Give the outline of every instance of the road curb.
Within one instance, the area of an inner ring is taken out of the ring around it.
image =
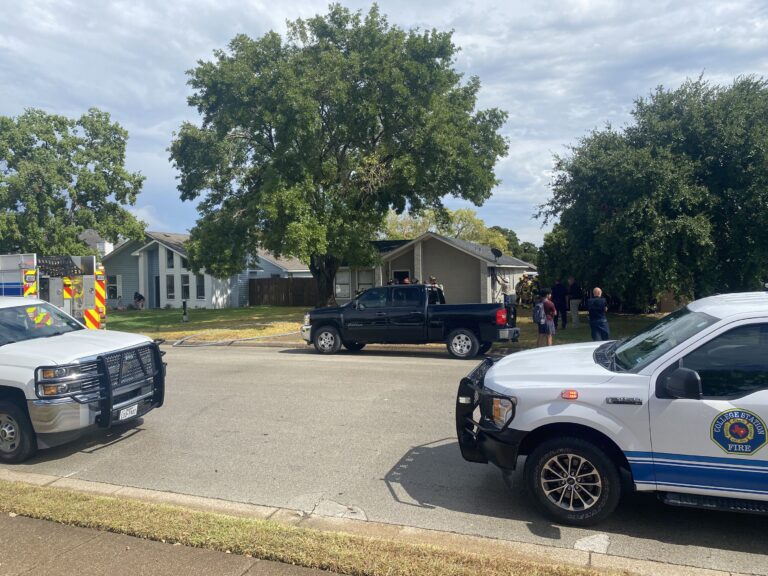
[[[683,565],[677,565],[647,560],[634,559],[585,550],[580,550],[481,537],[338,516],[324,516],[297,510],[237,502],[70,478],[17,471],[0,468],[0,480],[4,480],[112,497],[166,504],[231,516],[265,519],[279,523],[330,532],[343,532],[355,535],[410,543],[427,544],[452,550],[547,564],[569,565],[644,576],[746,576],[740,574]]]

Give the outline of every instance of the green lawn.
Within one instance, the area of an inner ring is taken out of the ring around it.
[[[635,334],[660,317],[660,315],[646,315],[608,314],[608,322],[612,338],[616,339]],[[518,313],[518,323],[521,333],[519,342],[503,346],[511,351],[517,351],[532,348],[536,346],[538,331],[532,320],[532,313],[530,309],[520,309]],[[553,344],[564,344],[591,341],[591,334],[586,313],[581,313],[579,321],[579,325],[574,327],[570,322],[565,330],[558,328],[557,333],[553,339]]]
[[[138,311],[109,311],[107,317],[107,329],[145,334],[150,337],[172,340],[199,333],[202,340],[219,340],[273,335],[294,331],[298,331],[307,308],[291,307],[260,306],[248,308],[228,308],[216,310],[198,309],[188,310],[189,322],[182,322],[182,311],[178,309],[158,309]]]
[[[171,341],[195,334],[195,340],[206,341],[230,340],[241,338],[266,337],[298,331],[307,308],[299,307],[258,306],[249,308],[228,308],[216,310],[189,309],[189,322],[183,323],[181,309],[171,309],[115,312],[110,310],[107,319],[108,329],[144,334],[153,338],[161,338]],[[612,338],[619,338],[634,334],[656,319],[659,315],[643,315],[609,314],[609,324]],[[507,350],[514,351],[536,347],[537,329],[532,322],[530,309],[520,309],[518,323],[521,330],[521,337],[518,343],[501,345]],[[570,323],[566,330],[559,330],[554,338],[554,344],[565,344],[592,340],[586,314],[581,314],[579,326],[574,327]]]

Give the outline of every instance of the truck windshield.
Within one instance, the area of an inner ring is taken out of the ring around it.
[[[718,319],[702,312],[694,312],[685,307],[660,319],[638,334],[619,344],[615,351],[615,359],[617,366],[623,370],[639,370],[652,362],[671,349],[682,343],[698,332],[718,321]]]
[[[21,341],[55,336],[78,330],[85,329],[82,325],[52,305],[45,303],[37,303],[29,305],[5,308],[0,308],[0,346]]]

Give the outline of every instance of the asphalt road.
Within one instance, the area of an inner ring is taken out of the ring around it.
[[[323,358],[307,349],[243,348],[169,349],[166,405],[132,427],[97,434],[74,444],[45,452],[15,469],[33,472],[280,507],[569,548],[736,572],[768,575],[767,519],[763,517],[669,508],[647,495],[629,495],[610,520],[591,530],[555,526],[542,518],[526,497],[516,476],[510,490],[495,467],[468,463],[461,458],[455,438],[453,415],[457,383],[475,364],[450,359],[441,351],[410,355],[374,350]]]

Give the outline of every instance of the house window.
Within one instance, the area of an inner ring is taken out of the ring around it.
[[[174,268],[174,254],[171,250],[167,249],[166,250],[166,266],[169,270]]]
[[[107,299],[115,300],[119,297],[121,297],[121,289],[120,291],[121,277],[118,275],[111,275],[107,277],[106,289],[107,295]]]
[[[357,288],[359,292],[366,290],[374,286],[374,269],[369,269],[365,270],[358,270],[358,283]]]
[[[205,279],[203,274],[197,274],[196,277],[196,298],[199,300],[205,300],[206,296],[205,295]]]
[[[188,260],[187,258],[183,257],[181,257],[181,267],[185,269],[189,269]]]
[[[174,275],[166,275],[167,291],[167,300],[171,300],[175,299],[175,279]]]
[[[338,298],[350,298],[350,270],[340,270],[336,272],[335,283],[335,296]]]
[[[189,300],[190,296],[190,278],[188,274],[181,274],[181,296],[182,300]]]

